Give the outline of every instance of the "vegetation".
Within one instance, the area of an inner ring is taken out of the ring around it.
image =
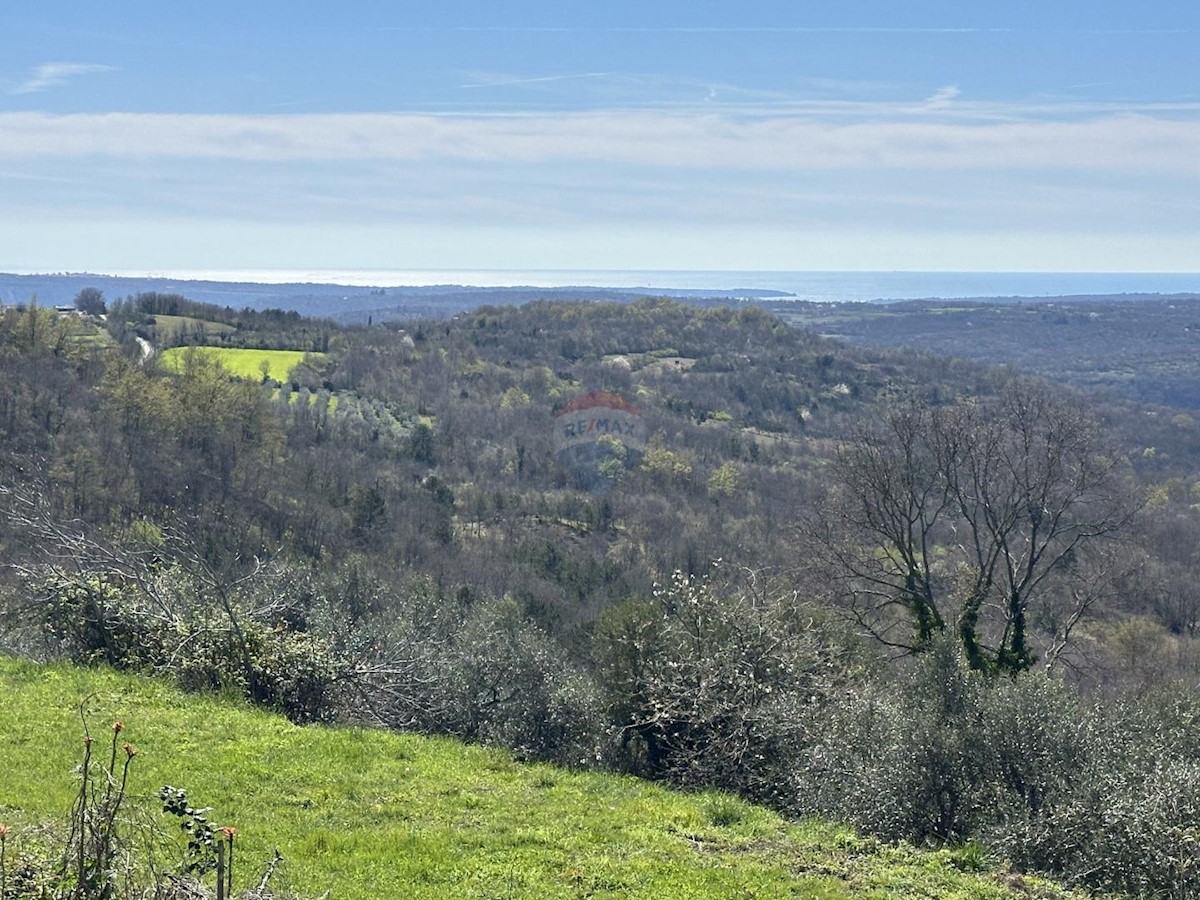
[[[1148,894],[1195,893],[1200,802],[1190,799],[1199,755],[1191,730],[1196,714],[1200,467],[1190,416],[940,357],[850,347],[791,327],[761,310],[646,300],[631,304],[539,303],[393,327],[342,329],[289,314],[224,311],[165,294],[108,303],[111,345],[73,341],[66,321],[33,304],[0,312],[0,548],[8,564],[0,581],[0,647],[10,653],[168,675],[182,686],[239,696],[303,723],[358,723],[500,746],[515,758],[636,774],[699,791],[718,786],[797,818],[820,813],[890,840],[960,847],[1086,888]],[[592,390],[613,393],[646,442],[629,451],[600,412],[602,443],[557,453],[555,415]],[[145,359],[148,316],[222,323],[218,350],[183,348]],[[217,354],[287,348],[303,356],[281,386],[270,368],[236,378]]]
[[[1045,620],[1055,622],[1047,655],[1051,664],[1069,641],[1071,630],[1096,599],[1097,577],[1078,573],[1105,573],[1106,565],[1094,548],[1129,521],[1137,505],[1114,460],[1100,450],[1094,423],[1078,406],[1053,398],[1045,388],[1015,383],[997,397],[938,407],[908,400],[893,407],[876,431],[861,430],[839,450],[832,467],[834,505],[817,517],[813,531],[843,583],[855,621],[885,645],[905,653],[920,652],[954,621],[966,660],[974,669],[1008,675],[1031,669],[1037,659],[1028,639],[1037,604],[1047,592],[1070,600]],[[1068,579],[1072,587],[1055,591],[1054,579]],[[957,602],[953,617],[947,604]]]
[[[772,304],[784,318],[798,325],[874,347],[902,347],[973,359],[993,365],[1013,365],[1022,371],[1090,389],[1100,389],[1144,402],[1194,410],[1200,393],[1194,350],[1200,323],[1200,298],[1195,295],[1134,296],[958,301],[910,301],[888,304]]]
[[[177,294],[145,292],[109,304],[107,320],[108,327],[117,338],[123,340],[136,335],[165,347],[181,345],[206,345],[261,349],[282,349],[321,352],[328,351],[332,324],[319,320],[304,318],[297,313],[276,309],[256,310],[248,308],[237,310],[212,304],[195,302]]]
[[[186,373],[192,366],[186,358],[189,354],[201,354],[210,357],[227,371],[230,376],[246,379],[270,380],[281,383],[289,381],[293,370],[302,363],[319,366],[325,354],[312,354],[301,351],[277,350],[174,348],[162,353],[162,365],[171,371]]]
[[[719,792],[678,795],[632,779],[516,764],[504,753],[464,747],[451,741],[356,729],[301,728],[228,702],[181,695],[157,682],[62,666],[44,667],[0,659],[0,683],[7,717],[23,724],[0,748],[0,817],[11,828],[6,840],[14,875],[37,848],[44,823],[54,824],[80,786],[70,773],[79,752],[79,697],[87,697],[91,718],[121,719],[139,743],[124,802],[141,823],[153,818],[164,831],[175,830],[176,815],[162,815],[158,787],[186,778],[187,796],[201,798],[237,829],[236,891],[258,884],[263,864],[277,847],[284,860],[273,880],[311,896],[398,897],[766,896],[916,898],[1015,896],[973,851],[922,852],[858,837],[847,829],[812,823],[790,824],[762,809]],[[188,859],[186,841],[180,841],[176,858]]]

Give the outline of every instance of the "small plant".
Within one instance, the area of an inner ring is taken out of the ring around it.
[[[949,860],[951,865],[963,872],[981,872],[989,869],[990,863],[986,849],[978,841],[970,840],[951,850]]]
[[[215,870],[217,878],[217,900],[223,900],[232,896],[234,839],[238,830],[231,826],[219,826],[208,818],[211,808],[197,808],[188,804],[186,790],[166,784],[158,793],[163,805],[163,812],[178,817],[180,827],[187,837],[186,858],[182,870],[187,874],[199,876]]]
[[[130,771],[138,748],[121,740],[124,723],[113,721],[107,753],[97,753],[97,742],[88,732],[86,714],[81,706],[84,723],[83,758],[79,766],[79,788],[72,806],[66,835],[57,849],[45,854],[19,853],[11,873],[8,866],[10,826],[0,822],[0,900],[142,900],[146,898],[209,898],[214,895],[199,880],[210,872],[216,874],[215,900],[232,900],[235,828],[210,821],[209,809],[190,806],[185,789],[167,785],[158,792],[164,812],[177,817],[187,840],[180,863],[171,874],[151,862],[160,843],[161,831],[137,841],[128,840],[130,815],[126,812]],[[283,859],[277,852],[256,886],[242,895],[260,900],[276,896],[267,886]]]
[[[116,856],[120,845],[118,814],[125,798],[130,766],[138,750],[129,742],[119,743],[124,724],[120,721],[113,722],[107,763],[96,764],[93,758],[94,739],[89,735],[84,715],[84,756],[80,769],[80,788],[71,812],[70,831],[59,873],[58,882],[64,889],[60,896],[107,900],[116,896],[117,885]]]
[[[746,808],[745,803],[734,797],[723,794],[713,794],[705,799],[704,809],[709,820],[713,825],[720,827],[729,827],[740,823],[746,818]]]
[[[216,849],[219,827],[208,819],[209,808],[197,808],[188,804],[186,789],[166,785],[158,792],[163,804],[163,812],[179,819],[179,828],[187,835],[186,858],[182,868],[186,874],[203,875],[216,868]]]

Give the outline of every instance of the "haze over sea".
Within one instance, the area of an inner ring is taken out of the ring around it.
[[[1200,293],[1200,273],[926,272],[894,271],[890,272],[671,270],[270,270],[224,271],[113,272],[108,274],[144,276],[148,274],[174,279],[278,284],[313,283],[381,287],[455,285],[486,287],[594,287],[736,291],[750,298],[761,292],[785,292],[799,299],[825,302],[978,297],[1037,297],[1081,295]]]

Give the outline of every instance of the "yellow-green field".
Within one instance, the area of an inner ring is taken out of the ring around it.
[[[306,357],[324,358],[326,354],[289,350],[269,350],[202,347],[190,348],[170,348],[161,354],[162,365],[174,371],[183,371],[183,356],[190,351],[213,355],[232,376],[250,379],[260,379],[263,375],[263,365],[267,365],[267,377],[280,382],[288,380],[291,370]]]

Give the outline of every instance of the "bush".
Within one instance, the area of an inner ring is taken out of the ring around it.
[[[809,717],[830,687],[833,655],[821,632],[790,595],[714,577],[696,578],[677,572],[649,603],[632,601],[610,611],[597,626],[594,655],[624,752],[623,764],[631,771],[687,787],[712,786],[732,790],[778,806],[788,806],[786,789],[794,759],[806,742]]]
[[[1200,701],[1194,695],[1175,695],[1159,701],[1090,706],[1057,679],[1035,672],[993,682],[970,668],[949,640],[940,642],[899,675],[857,687],[828,705],[814,726],[820,735],[801,754],[792,781],[796,812],[833,816],[884,838],[940,844],[979,840],[1018,869],[1043,871],[1096,889],[1177,896],[1200,896],[1200,848],[1193,837],[1200,826],[1200,769],[1195,724],[1200,722]]]
[[[435,675],[429,683],[432,696],[429,705],[442,711],[438,729],[468,740],[507,747],[523,758],[550,761],[572,766],[595,765],[600,754],[599,737],[603,731],[602,710],[588,677],[570,664],[561,648],[523,613],[515,599],[507,596],[499,600],[475,601],[436,659],[431,660]]]
[[[251,701],[276,710],[298,723],[329,719],[336,715],[335,693],[350,664],[323,636],[296,629],[289,621],[284,603],[264,602],[247,591],[237,596],[214,597],[212,588],[178,568],[165,568],[137,579],[114,573],[92,572],[75,575],[55,573],[37,584],[35,607],[53,647],[76,663],[91,664],[102,662],[119,669],[167,674],[188,690],[236,690]]]
[[[604,746],[604,711],[591,677],[570,661],[562,647],[527,616],[515,598],[475,599],[465,592],[454,598],[445,597],[427,582],[419,581],[381,610],[377,621],[362,626],[375,637],[355,681],[357,704],[368,717],[389,727],[452,735],[468,740],[506,747],[522,758],[548,761],[571,766],[593,766],[607,756]]]

